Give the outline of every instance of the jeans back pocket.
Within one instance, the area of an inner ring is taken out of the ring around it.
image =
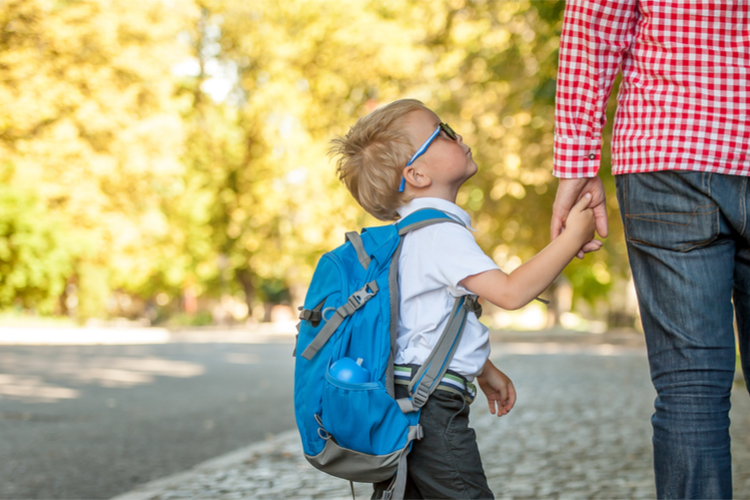
[[[625,234],[628,241],[679,252],[685,252],[712,243],[719,235],[719,209],[707,193],[710,174],[698,172],[661,171],[617,176],[617,192],[623,219]]]

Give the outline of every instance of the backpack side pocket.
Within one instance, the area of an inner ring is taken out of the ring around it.
[[[356,384],[339,381],[326,371],[323,393],[323,411],[321,416],[325,431],[334,436],[339,446],[359,452],[374,455],[384,455],[403,448],[407,445],[410,420],[401,410],[395,400],[389,395],[381,382],[371,382]]]

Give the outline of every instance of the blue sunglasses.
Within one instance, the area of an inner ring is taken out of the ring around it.
[[[419,157],[424,154],[430,145],[442,130],[451,140],[457,140],[457,133],[446,123],[441,122],[436,129],[430,136],[418,149],[411,158],[406,165],[406,167],[410,166]],[[403,192],[405,188],[405,178],[403,175],[398,192]]]

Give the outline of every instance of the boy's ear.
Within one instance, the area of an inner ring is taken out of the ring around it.
[[[404,172],[404,176],[406,183],[414,188],[419,189],[427,188],[432,184],[432,180],[427,176],[421,173],[413,166],[408,166]]]

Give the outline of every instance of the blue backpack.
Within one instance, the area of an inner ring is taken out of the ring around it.
[[[361,235],[355,232],[347,232],[345,244],[323,255],[316,268],[300,316],[301,320],[295,353],[294,401],[296,419],[306,459],[319,470],[350,481],[375,483],[394,478],[385,498],[402,498],[406,482],[406,458],[413,441],[423,436],[419,423],[420,410],[445,374],[460,339],[467,313],[480,311],[475,295],[456,298],[448,325],[428,358],[408,385],[410,397],[396,400],[394,396],[394,364],[399,308],[398,263],[403,237],[413,230],[437,223],[462,223],[438,210],[424,209],[413,213],[395,224],[363,229]],[[355,383],[340,380],[331,373],[330,366],[343,358],[357,360],[370,374],[369,381]]]

